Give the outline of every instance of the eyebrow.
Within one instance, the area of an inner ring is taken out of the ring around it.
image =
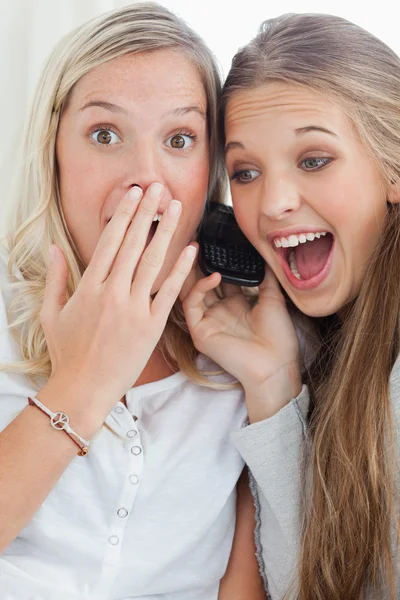
[[[298,135],[303,135],[310,132],[316,131],[324,133],[331,135],[335,137],[338,137],[335,133],[330,130],[320,126],[312,125],[295,129],[295,134]]]
[[[78,110],[82,111],[88,108],[95,107],[99,107],[114,113],[118,113],[128,117],[129,115],[128,111],[123,107],[113,103],[98,100],[94,100],[86,103]]]
[[[78,110],[82,111],[88,108],[95,107],[99,107],[117,114],[121,114],[124,116],[129,117],[129,111],[123,107],[114,103],[103,101],[98,100],[94,100],[86,103]],[[194,105],[192,106],[180,107],[168,112],[163,115],[163,118],[171,115],[174,116],[181,116],[191,112],[196,112],[206,121],[206,114],[199,106]]]
[[[240,149],[245,150],[245,146],[240,142],[236,141],[233,141],[226,144],[224,150],[224,155],[226,156],[229,151],[236,149]]]
[[[295,129],[295,134],[299,136],[311,132],[316,131],[328,134],[333,136],[337,138],[338,136],[333,132],[326,128],[314,125],[309,125],[311,126],[307,126]],[[224,155],[226,156],[230,150],[239,149],[245,150],[245,146],[241,142],[235,141],[227,143],[224,149]]]

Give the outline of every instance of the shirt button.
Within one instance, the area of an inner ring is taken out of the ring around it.
[[[129,476],[129,480],[132,485],[137,485],[139,482],[139,478],[136,474],[132,474]]]
[[[142,448],[139,446],[134,446],[132,447],[131,448],[131,453],[137,456],[138,455],[140,455],[142,451]]]
[[[116,545],[119,543],[119,537],[115,535],[111,536],[110,536],[108,540],[110,544],[115,546]]]
[[[136,436],[137,435],[137,431],[135,430],[129,430],[126,435],[128,436],[126,437],[132,438]]]
[[[120,518],[124,518],[128,515],[128,511],[124,508],[120,508],[119,510],[118,508],[117,514]]]
[[[121,406],[116,406],[118,407],[114,407],[116,408],[114,409],[116,413],[120,414],[124,412],[124,408]]]

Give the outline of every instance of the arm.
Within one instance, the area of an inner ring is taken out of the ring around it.
[[[62,411],[68,415],[72,428],[83,438],[90,440],[99,429],[117,402],[136,381],[152,354],[164,330],[166,321],[194,259],[194,254],[187,247],[153,299],[151,293],[180,215],[166,211],[149,246],[145,249],[147,235],[159,206],[159,200],[146,192],[141,203],[133,188],[122,200],[103,233],[77,288],[71,298],[67,301],[68,266],[62,251],[54,245],[55,254],[49,268],[40,318],[51,358],[52,373],[48,382],[38,395],[39,400],[53,412]],[[34,407],[21,404],[21,397],[25,397],[26,389],[21,385],[16,388],[5,375],[0,390],[0,442],[0,553],[10,544],[32,517],[77,452],[77,447],[65,433],[52,429],[47,416]],[[0,296],[0,363],[8,363],[12,354],[9,333],[3,334],[7,327],[6,307],[2,305]],[[19,401],[19,412],[8,408]]]
[[[30,520],[45,499],[73,458],[76,457],[78,448],[64,432],[57,431],[51,427],[49,419],[35,407],[27,406],[20,413],[0,434],[0,555]],[[78,398],[82,406],[94,399],[94,394],[90,394],[82,388],[59,384],[54,381],[51,386],[42,389],[37,396],[46,405],[55,411],[65,406],[73,398]],[[86,439],[90,439],[101,426],[101,417],[96,421],[95,414],[91,413],[90,417],[91,423],[83,415],[81,409],[76,410],[70,405],[66,411],[75,430]],[[104,404],[105,399],[96,394],[99,405]],[[13,398],[5,398],[1,393],[0,400],[12,402]]]
[[[256,551],[254,537],[255,522],[254,513],[254,503],[249,486],[247,470],[246,468],[238,482],[237,491],[237,504],[235,533],[227,570],[220,584],[218,600],[265,600],[266,596],[256,557]]]
[[[249,467],[255,482],[261,522],[260,541],[262,548],[262,555],[269,593],[273,599],[282,597],[292,583],[296,582],[295,574],[301,536],[301,503],[303,495],[303,462],[306,454],[307,434],[306,418],[309,404],[308,389],[304,385],[300,395],[275,414],[270,417],[241,429],[233,435],[233,441]]]

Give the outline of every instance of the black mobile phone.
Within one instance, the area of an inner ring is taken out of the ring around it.
[[[212,202],[207,207],[205,216],[201,225],[198,236],[199,248],[199,264],[204,274],[209,275],[216,271],[220,273],[224,282],[244,286],[257,286],[263,281],[265,272],[265,261],[255,248],[251,244],[240,229],[236,221],[233,210],[230,206]]]

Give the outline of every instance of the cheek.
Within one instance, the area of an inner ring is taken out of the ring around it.
[[[92,255],[101,234],[101,208],[107,195],[108,186],[104,176],[99,177],[99,170],[82,158],[81,154],[74,152],[64,152],[58,163],[59,169],[59,180],[61,204],[67,227],[73,239],[84,262],[88,263]]]
[[[256,208],[254,202],[250,202],[236,201],[235,196],[235,191],[232,194],[232,203],[236,220],[240,228],[249,240],[254,244],[257,238],[258,228],[258,217]]]
[[[173,197],[178,199],[182,202],[183,210],[187,218],[194,222],[199,221],[204,209],[204,205],[207,195],[209,172],[208,160],[202,160],[187,164],[182,166],[172,184]]]

